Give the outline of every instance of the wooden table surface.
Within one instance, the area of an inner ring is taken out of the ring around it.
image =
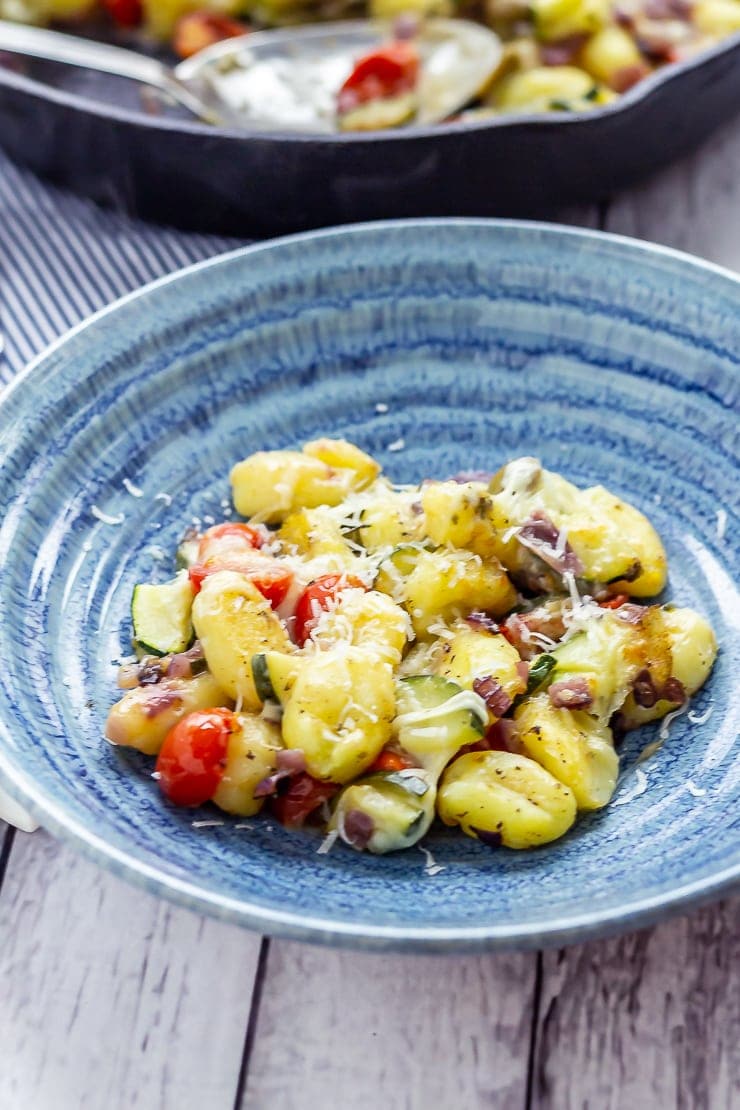
[[[400,957],[329,950],[265,939],[155,900],[83,860],[42,831],[27,835],[0,827],[0,1110],[420,1110],[530,1110],[738,1110],[740,1106],[740,901],[733,899],[624,937],[557,951],[457,957]],[[740,271],[740,120],[717,133],[700,152],[635,190],[587,210],[563,213],[561,219],[669,244]]]

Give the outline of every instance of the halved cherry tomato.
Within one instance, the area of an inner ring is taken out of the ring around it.
[[[238,726],[238,721],[231,709],[215,708],[209,710],[192,712],[181,719],[168,733],[158,757],[156,767],[160,789],[172,803],[182,806],[197,806],[211,799],[218,787],[224,772],[229,736]]]
[[[598,603],[599,607],[612,610],[616,610],[629,601],[628,595],[624,594],[619,594],[614,597]]]
[[[397,752],[390,750],[383,750],[379,755],[372,765],[368,768],[368,772],[391,772],[406,769],[414,765],[411,760]]]
[[[271,809],[277,819],[284,825],[290,827],[300,827],[311,813],[334,795],[339,788],[336,784],[315,779],[307,773],[302,772],[290,778],[290,785],[285,793],[276,795],[270,799]]]
[[[176,26],[173,43],[175,53],[182,58],[186,58],[215,43],[231,37],[237,37],[248,33],[250,29],[246,24],[217,12],[205,11],[195,11],[182,16]]]
[[[142,21],[143,12],[141,0],[103,0],[103,5],[117,25],[124,27],[137,27]]]
[[[346,574],[331,574],[319,577],[307,586],[298,601],[295,612],[294,636],[297,643],[301,646],[305,643],[318,623],[321,613],[329,610],[343,591],[350,588],[368,589],[358,577]]]
[[[414,88],[418,80],[420,61],[418,51],[411,43],[404,41],[393,41],[361,57],[338,93],[338,111],[343,114],[368,101],[397,96]]]
[[[243,522],[226,522],[221,524],[210,527],[200,538],[198,551],[198,558],[200,562],[205,562],[210,558],[226,551],[247,551],[257,549],[263,546],[267,537],[265,531]]]
[[[244,574],[271,604],[276,609],[286,597],[294,577],[293,571],[275,560],[260,556],[255,553],[252,557],[235,555],[211,560],[206,563],[197,563],[190,567],[188,573],[196,593],[199,591],[205,578],[220,571],[231,570]]]

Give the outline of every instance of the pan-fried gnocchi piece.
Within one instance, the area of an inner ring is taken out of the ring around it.
[[[255,689],[251,663],[254,655],[270,650],[291,651],[291,644],[287,631],[267,600],[245,575],[231,571],[220,571],[205,579],[193,603],[192,618],[196,634],[201,643],[210,672],[224,691],[246,711],[257,712],[262,706]]]
[[[272,686],[273,694],[282,705],[282,736],[285,747],[303,752],[308,772],[318,779],[344,783],[360,774],[373,762],[384,745],[390,739],[395,711],[395,695],[392,666],[365,649],[343,644],[313,655],[298,657],[267,653],[256,666]]]
[[[259,452],[236,464],[231,471],[232,496],[238,512],[247,517],[255,517],[267,523],[280,523],[292,512],[302,508],[313,508],[323,505],[338,505],[352,490],[360,490],[371,483],[380,471],[379,465],[357,447],[344,441],[325,439],[306,444],[302,451],[279,451]]]
[[[532,69],[516,72],[505,78],[495,87],[494,104],[501,111],[519,112],[584,111],[609,102],[615,96],[612,92],[596,82],[590,74],[574,66],[539,66]]]
[[[471,690],[476,689],[487,702],[491,721],[507,712],[515,698],[524,693],[526,685],[518,652],[502,635],[464,624],[456,629],[453,636],[443,644],[441,657],[436,669],[438,673],[451,679],[465,689]]]
[[[550,592],[561,588],[564,574],[611,587],[614,593],[625,593],[638,597],[651,597],[664,587],[666,578],[666,557],[661,541],[651,524],[640,512],[601,487],[580,490],[560,476],[544,469],[536,458],[522,458],[509,463],[494,476],[490,486],[493,520],[500,537],[498,557],[506,568],[527,587],[537,591]]]
[[[499,843],[514,849],[525,849],[545,844],[564,835],[576,819],[576,800],[573,791],[536,762],[522,755],[495,751],[467,753],[457,759],[445,773],[440,785],[437,808],[440,817],[447,825],[459,825],[466,835],[481,839],[490,844]]]
[[[412,634],[408,614],[386,595],[374,591],[368,592],[357,589],[350,589],[343,592],[337,600],[336,605],[321,616],[311,638],[319,649],[325,649],[340,641],[367,648],[368,654],[396,666],[400,663],[403,653]]]
[[[619,764],[609,727],[601,723],[585,711],[554,707],[546,692],[529,697],[514,714],[517,738],[522,751],[572,791],[578,808],[582,810],[600,809],[608,803],[616,786]]]
[[[421,540],[424,534],[424,524],[421,512],[421,503],[417,491],[411,490],[396,491],[386,484],[379,482],[363,498],[364,503],[360,511],[357,526],[351,533],[352,537],[368,551],[411,543]]]
[[[324,505],[309,509],[304,508],[288,514],[277,533],[277,537],[288,553],[294,553],[310,559],[329,556],[332,569],[340,570],[351,567],[356,560],[351,548],[342,532],[340,523],[330,509]]]
[[[264,797],[255,797],[255,788],[275,769],[277,753],[282,746],[280,730],[277,725],[256,716],[242,714],[238,716],[239,726],[229,737],[224,772],[212,800],[221,810],[241,816],[252,816],[258,813],[264,804]]]
[[[141,685],[129,690],[109,710],[104,736],[114,744],[134,748],[147,755],[157,755],[168,733],[182,717],[196,710],[219,706],[230,707],[231,700],[212,675],[206,671],[192,678],[165,678],[154,685]]]
[[[189,533],[179,548],[182,569],[176,579],[137,587],[132,608],[134,644],[148,655],[119,674],[120,686],[132,688],[111,708],[105,733],[110,740],[158,756],[156,782],[171,803],[188,807],[212,803],[229,813],[252,817],[265,805],[273,817],[294,829],[319,818],[329,831],[322,853],[338,838],[356,849],[378,854],[410,848],[430,830],[436,816],[487,844],[522,849],[552,842],[571,828],[578,810],[596,810],[608,804],[616,785],[619,763],[613,736],[663,716],[685,702],[708,678],[718,650],[709,622],[691,610],[630,602],[654,594],[666,583],[666,559],[660,540],[645,516],[600,486],[581,490],[531,458],[514,459],[488,480],[424,481],[418,486],[392,486],[369,455],[345,441],[320,439],[298,451],[258,452],[232,470],[236,506],[253,519],[215,524],[202,534]],[[603,79],[622,49],[610,26],[593,35],[583,56]],[[573,0],[537,1],[553,25],[573,12]]]
[[[545,42],[554,42],[576,35],[591,34],[606,26],[610,20],[611,10],[610,0],[532,0],[531,8],[538,38]]]
[[[663,626],[670,647],[670,669],[668,675],[656,673],[654,669],[648,666],[652,689],[645,683],[640,690],[642,702],[653,701],[653,705],[637,704],[635,693],[630,692],[621,709],[619,717],[621,727],[627,731],[663,717],[685,698],[694,695],[708,678],[717,655],[716,637],[708,622],[692,610],[684,608],[672,609],[654,609],[654,620]],[[672,687],[666,679],[673,679],[680,685]],[[673,698],[665,697],[667,691]]]
[[[434,544],[468,549],[485,560],[496,556],[498,543],[491,517],[491,504],[486,483],[473,481],[462,483],[449,481],[425,484],[421,492],[421,502],[424,512],[426,534]]]
[[[504,570],[495,559],[485,561],[468,551],[442,549],[434,551],[418,550],[410,552],[398,568],[398,556],[391,556],[382,566],[375,586],[402,603],[410,615],[415,633],[419,638],[428,633],[432,625],[449,621],[479,608],[499,616],[511,609],[516,602],[516,593]],[[408,552],[403,547],[401,553]]]

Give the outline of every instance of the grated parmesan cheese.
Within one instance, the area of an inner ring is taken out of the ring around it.
[[[706,795],[706,790],[697,786],[692,780],[688,780],[686,784],[686,789],[693,797],[698,798],[702,797]]]
[[[648,787],[648,781],[647,776],[641,768],[637,767],[635,770],[635,784],[632,790],[627,792],[612,800],[611,805],[618,806],[628,804],[645,793]]]
[[[122,483],[127,492],[133,497],[140,498],[143,496],[143,490],[134,484],[128,477],[124,477]]]
[[[727,521],[727,512],[723,508],[719,508],[716,513],[717,520],[716,529],[717,538],[720,540],[724,539],[726,531]]]
[[[124,514],[122,513],[115,515],[108,514],[99,509],[96,505],[91,505],[91,511],[92,515],[101,522],[107,525],[115,526],[120,525],[124,522],[125,518]]]
[[[424,873],[429,877],[433,877],[446,869],[446,867],[437,863],[431,851],[421,845],[417,845],[420,852],[422,852],[425,858]]]
[[[154,495],[154,500],[163,502],[165,506],[170,506],[172,502],[172,497],[170,494],[163,491],[161,491]]]
[[[688,713],[688,720],[697,725],[703,725],[711,716],[714,708],[711,704],[703,714],[699,715],[692,711]]]
[[[436,718],[460,710],[468,709],[479,717],[481,724],[485,725],[488,720],[488,711],[485,701],[473,691],[463,690],[438,705],[426,709],[410,711],[406,713],[400,714],[396,717],[396,724],[401,727],[423,724]]]
[[[191,827],[194,829],[198,829],[223,826],[225,821],[221,820],[199,820],[191,822]]]
[[[337,828],[329,831],[316,850],[316,854],[326,855],[334,845],[339,836],[339,832]]]
[[[387,450],[390,452],[398,452],[402,451],[405,447],[405,441],[403,437],[399,437],[398,439],[392,442],[387,445]]]
[[[389,406],[385,403],[380,402],[375,405],[375,412],[381,414],[387,413],[389,410]]]

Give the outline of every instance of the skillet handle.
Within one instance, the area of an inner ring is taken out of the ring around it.
[[[184,84],[177,78],[172,70],[157,60],[130,50],[50,30],[0,20],[0,50],[67,64],[110,74],[155,87],[166,93],[199,118],[213,122],[213,112]]]

